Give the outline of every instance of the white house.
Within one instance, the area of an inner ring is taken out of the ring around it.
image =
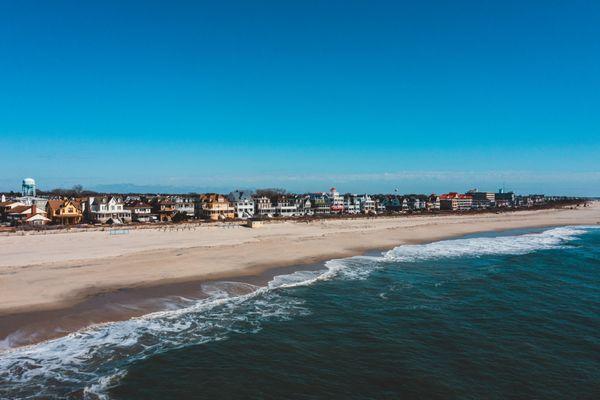
[[[133,201],[126,204],[124,208],[131,212],[131,217],[133,221],[140,222],[154,222],[158,221],[158,216],[152,212],[152,207],[150,204],[140,201]]]
[[[261,197],[254,198],[255,211],[255,215],[264,217],[265,216],[272,217],[275,213],[275,208],[271,201],[268,197],[263,196]]]
[[[361,209],[360,201],[357,195],[346,195],[344,199],[344,212],[350,214],[356,214],[360,213]]]
[[[286,217],[292,217],[298,215],[298,211],[297,204],[285,196],[280,196],[277,200],[275,207],[275,214],[279,216]]]
[[[359,197],[361,212],[367,214],[376,212],[376,206],[375,201],[367,194],[363,194],[365,195],[359,196]]]
[[[186,214],[189,218],[193,218],[195,215],[195,208],[193,199],[191,197],[183,196],[171,196],[170,199],[173,204],[174,210],[175,208],[175,213],[179,213]]]
[[[313,215],[312,204],[309,196],[305,196],[301,195],[293,198],[293,202],[296,206],[298,215]]]
[[[245,219],[252,218],[255,214],[255,202],[250,191],[243,191],[237,190],[230,193],[227,197],[232,204],[234,208],[236,218]]]
[[[95,223],[120,223],[131,222],[132,219],[130,210],[125,209],[122,197],[113,196],[105,197],[90,197],[87,202],[86,212],[86,216],[89,221]]]

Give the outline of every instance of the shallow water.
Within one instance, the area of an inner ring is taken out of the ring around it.
[[[303,271],[275,277],[266,288],[232,282],[212,282],[202,288],[208,299],[190,301],[184,307],[121,322],[99,325],[56,340],[0,353],[0,398],[67,398],[162,399],[167,398],[292,399],[413,399],[599,398],[600,387],[600,230],[595,227],[563,227],[538,231],[479,235],[421,245],[401,246],[383,254],[328,261],[321,271]]]

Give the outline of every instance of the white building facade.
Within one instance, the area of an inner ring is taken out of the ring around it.
[[[111,197],[90,197],[87,202],[86,212],[86,216],[89,221],[93,223],[124,223],[131,222],[132,219],[130,210],[124,208],[123,198],[113,196]]]

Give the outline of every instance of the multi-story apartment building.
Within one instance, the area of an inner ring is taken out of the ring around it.
[[[460,194],[455,192],[451,192],[447,194],[442,194],[440,197],[440,209],[445,210],[460,211],[464,211],[472,209],[472,196],[465,194]]]
[[[496,201],[495,193],[491,192],[481,192],[476,189],[472,189],[466,193],[472,197],[473,204],[473,208],[478,209],[483,209],[493,207],[495,206],[495,199]]]

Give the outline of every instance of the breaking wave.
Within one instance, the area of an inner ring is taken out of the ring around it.
[[[208,298],[189,302],[187,307],[154,313],[124,321],[95,325],[60,338],[29,346],[0,351],[0,398],[53,398],[108,399],[107,390],[116,385],[127,372],[127,367],[134,362],[160,353],[187,346],[225,339],[232,334],[239,333],[245,334],[258,332],[265,322],[286,320],[311,313],[302,299],[287,293],[284,289],[308,285],[335,277],[341,279],[366,279],[372,271],[395,262],[410,262],[457,257],[476,257],[490,255],[523,254],[535,251],[559,248],[594,227],[561,227],[547,230],[543,232],[512,236],[484,237],[449,240],[420,245],[406,245],[397,247],[378,257],[361,256],[327,261],[323,271],[300,271],[275,277],[264,287],[235,282],[218,282],[201,285]]]
[[[576,238],[580,235],[595,227],[558,227],[539,233],[533,233],[514,236],[482,237],[463,239],[447,240],[421,245],[406,245],[397,247],[383,254],[386,260],[400,262],[410,262],[435,259],[463,257],[476,257],[490,255],[507,255],[511,254],[518,255],[525,254],[535,251],[559,248],[567,242]]]

